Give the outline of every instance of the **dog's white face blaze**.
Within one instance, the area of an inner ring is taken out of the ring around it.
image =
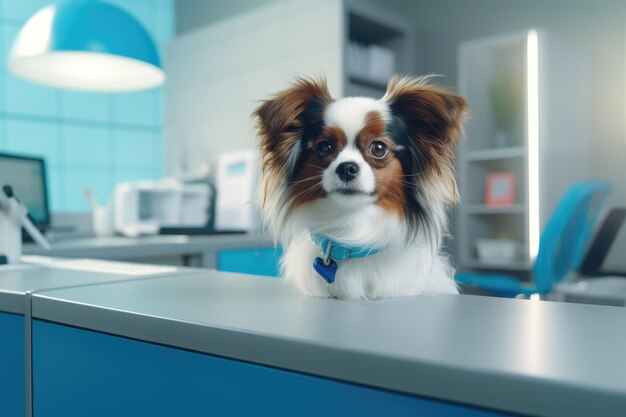
[[[455,149],[466,104],[463,98],[428,85],[424,79],[393,78],[383,99],[356,97],[332,100],[323,82],[302,79],[290,89],[263,104],[256,112],[262,142],[263,172],[259,198],[265,221],[277,240],[284,246],[283,275],[305,293],[318,296],[329,296],[324,282],[313,270],[311,263],[320,250],[311,240],[310,232],[320,233],[352,246],[384,248],[381,252],[367,258],[343,261],[337,273],[336,294],[343,298],[381,298],[428,292],[456,292],[452,271],[444,257],[438,254],[446,224],[445,207],[456,199],[453,166]],[[381,146],[388,151],[382,156],[373,150]]]
[[[355,208],[373,203],[377,200],[376,191],[376,179],[372,168],[366,161],[356,142],[358,135],[364,128],[368,114],[377,113],[383,117],[389,112],[386,104],[374,99],[361,97],[349,97],[334,102],[327,109],[324,116],[326,125],[338,128],[344,133],[347,143],[328,167],[323,171],[322,185],[330,200],[344,208]],[[337,172],[339,165],[345,162],[351,162],[356,164],[359,169],[356,178],[348,183],[341,180]],[[341,192],[347,190],[355,193],[347,195]]]
[[[373,112],[379,113],[385,121],[388,121],[389,108],[385,102],[364,97],[348,97],[336,101],[328,106],[324,115],[324,118],[327,124],[339,127],[345,133],[349,143],[353,144],[356,137],[364,126],[368,113]]]
[[[346,147],[329,166],[323,171],[322,185],[327,194],[329,199],[345,208],[354,208],[375,202],[377,198],[375,195],[376,185],[375,177],[371,168],[365,161],[360,152],[355,147]],[[348,184],[340,179],[336,171],[338,166],[344,162],[352,162],[357,164],[359,171],[356,178]],[[355,193],[347,195],[342,192],[348,190]]]

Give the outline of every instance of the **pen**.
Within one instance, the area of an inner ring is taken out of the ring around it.
[[[100,206],[93,193],[90,188],[83,188],[83,192],[90,206],[91,206],[94,211]]]

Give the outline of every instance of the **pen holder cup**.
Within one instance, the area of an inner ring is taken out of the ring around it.
[[[92,215],[92,226],[94,235],[102,237],[106,236],[110,236],[113,234],[112,215],[112,211],[106,206],[102,207],[97,207],[93,210]]]

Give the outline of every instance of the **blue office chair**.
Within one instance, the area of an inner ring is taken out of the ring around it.
[[[562,279],[570,271],[577,270],[582,262],[585,249],[599,214],[612,188],[611,184],[603,181],[588,181],[575,184],[566,193],[549,220],[541,236],[538,254],[532,271],[533,282],[525,283],[512,276],[496,274],[472,273],[458,273],[455,278],[458,283],[490,292],[496,295],[506,297],[514,297],[518,295],[545,294],[551,291],[554,284]]]

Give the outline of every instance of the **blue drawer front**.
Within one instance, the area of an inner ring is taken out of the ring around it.
[[[24,376],[25,370],[24,353],[24,316],[4,312],[0,312],[0,416],[15,416],[20,417],[25,415],[25,385]]]
[[[135,416],[289,416],[318,417],[358,415],[363,416],[495,416],[503,414],[395,393],[213,356],[35,320],[33,324],[33,371],[34,417],[112,416],[116,415]]]
[[[249,274],[262,275],[275,277],[279,276],[279,263],[282,252],[282,248],[259,248],[257,249],[250,249],[224,250],[219,253],[218,258],[218,270],[228,272],[233,272]]]

